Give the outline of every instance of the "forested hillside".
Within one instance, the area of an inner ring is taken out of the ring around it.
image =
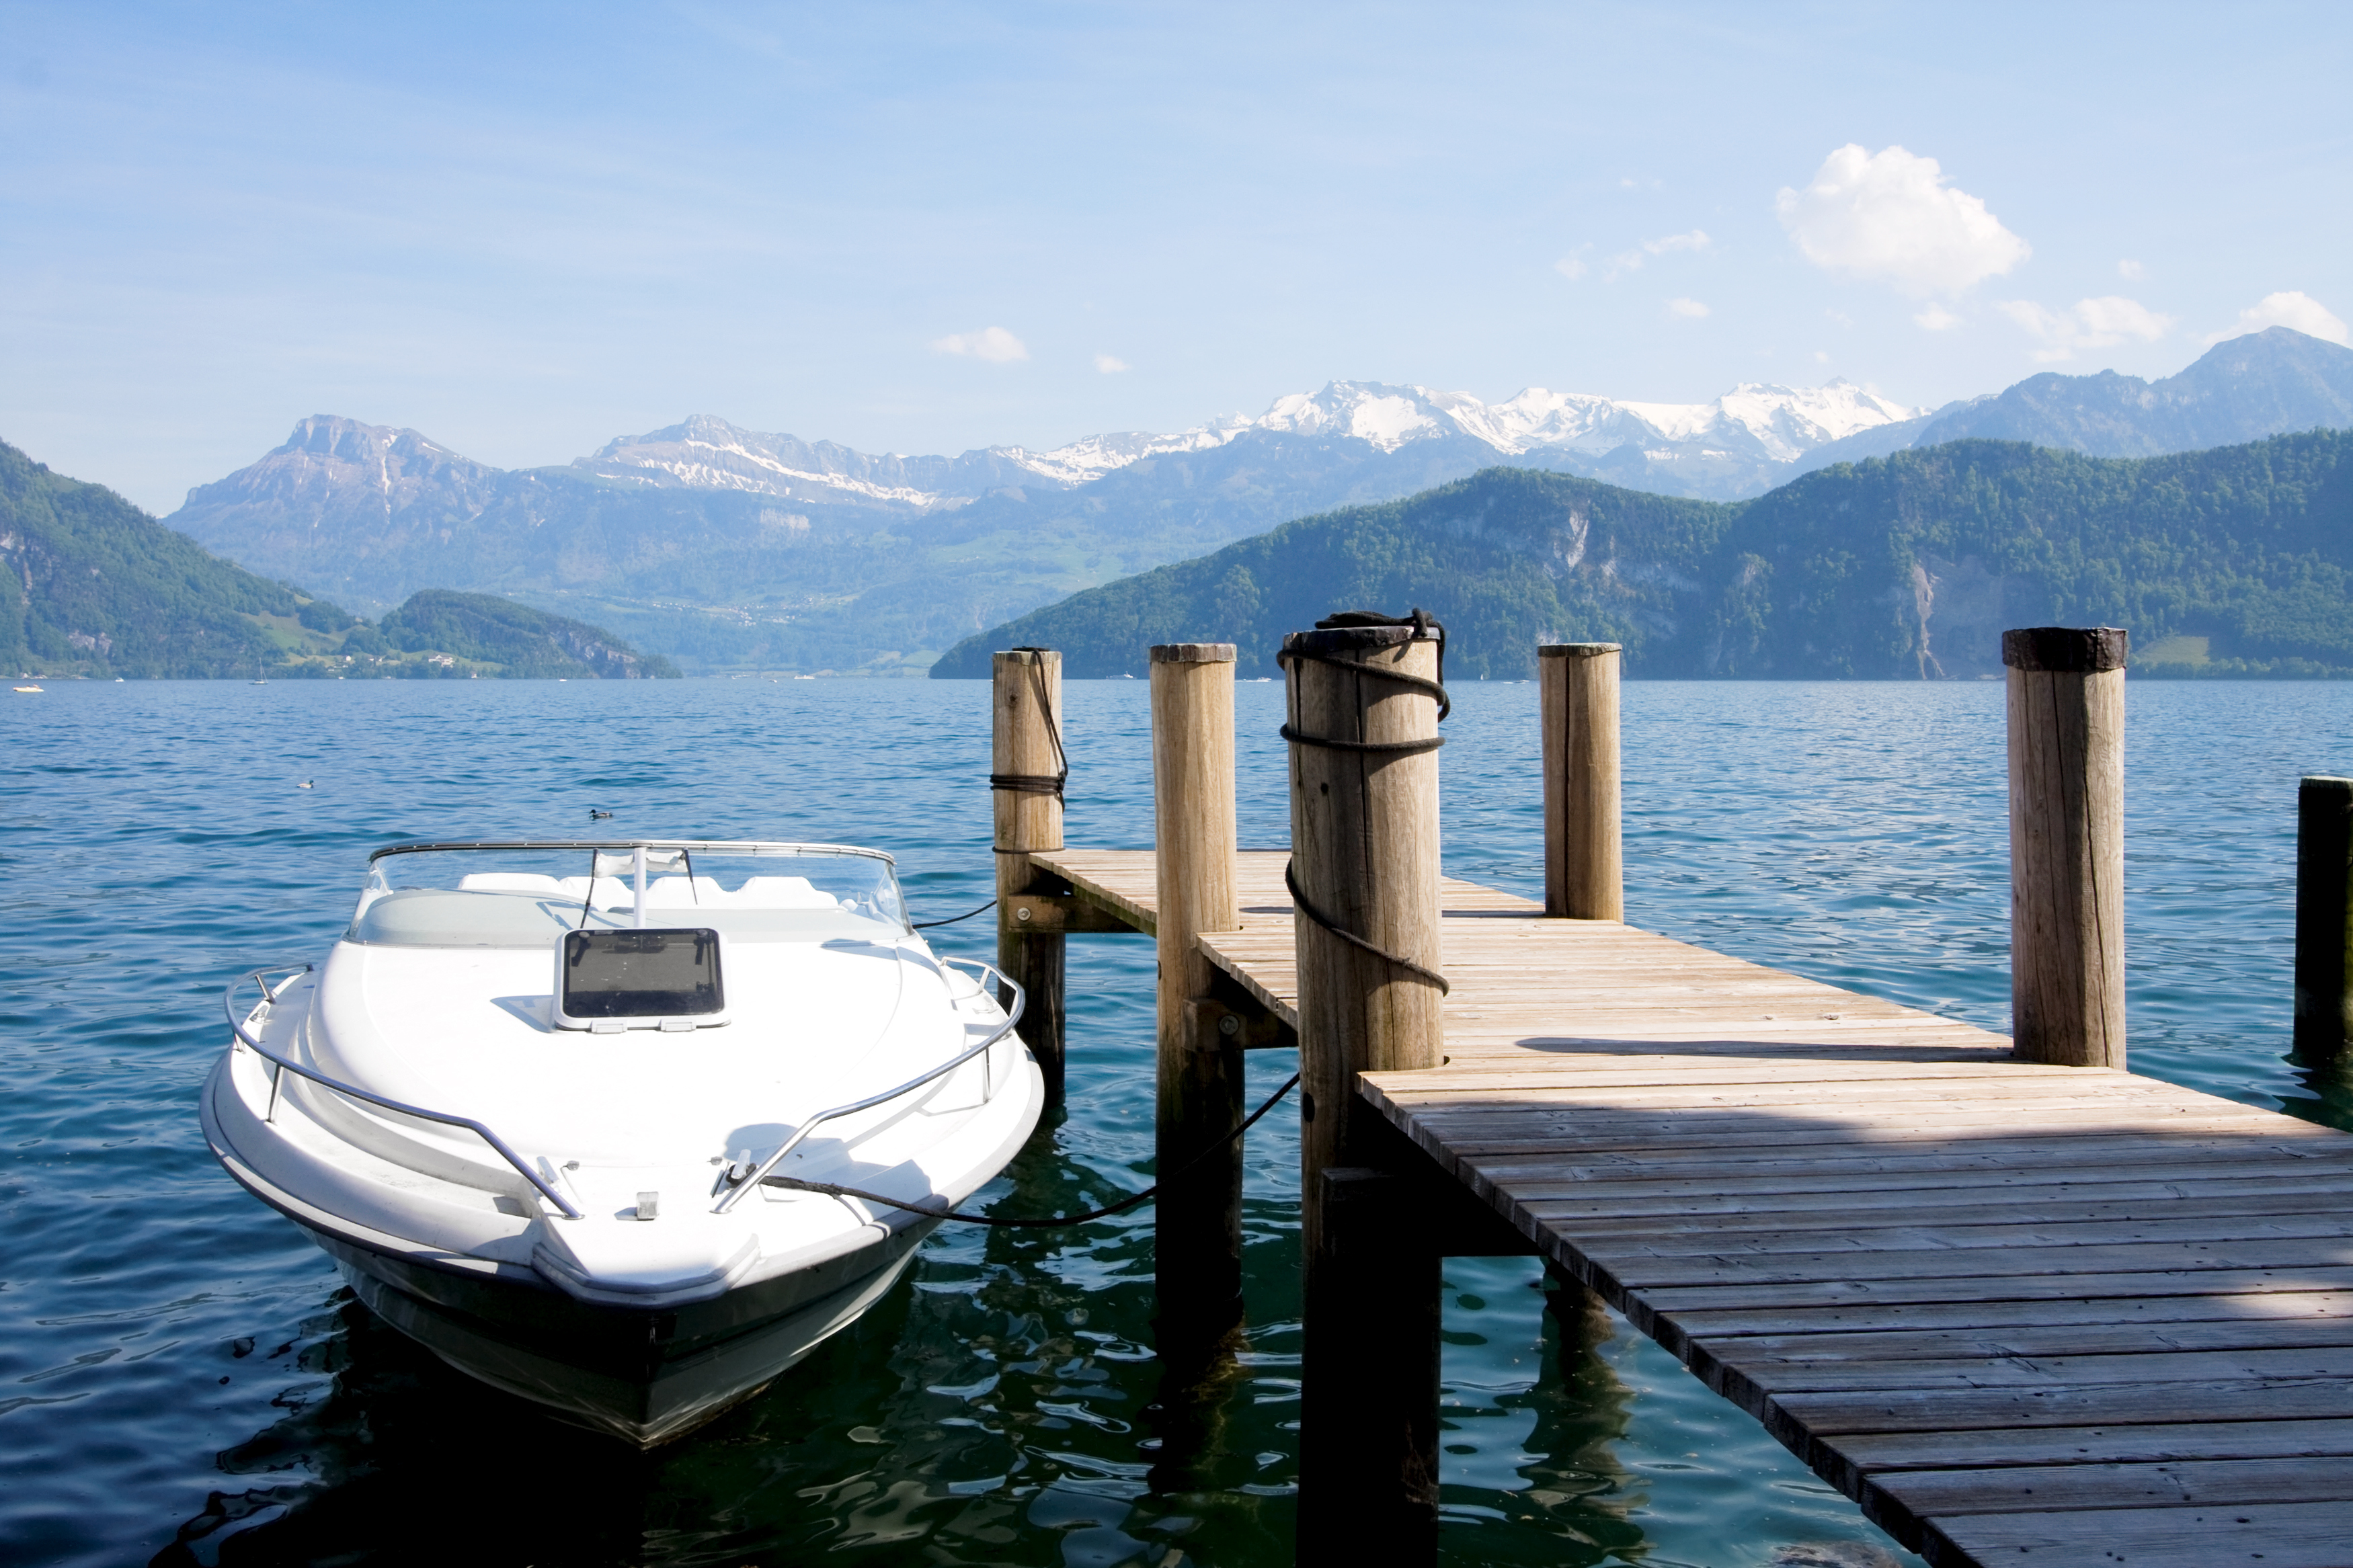
[[[679,676],[677,668],[664,657],[641,655],[603,628],[497,597],[440,590],[417,592],[381,621],[380,632],[397,649],[496,667],[497,672],[511,678],[591,678],[628,679]]]
[[[2353,432],[2320,431],[2175,457],[2111,460],[2003,442],[1968,441],[1823,469],[1746,503],[1678,500],[1556,474],[1495,468],[1403,501],[1309,517],[1209,555],[1087,591],[958,645],[934,668],[935,677],[986,676],[990,649],[1026,644],[1061,648],[1072,676],[1141,675],[1152,642],[1234,640],[1250,674],[1271,674],[1281,637],[1338,607],[1429,608],[1450,626],[1449,668],[1467,677],[1527,677],[1541,641],[1618,640],[1635,677],[1959,679],[1998,673],[2003,627],[2057,623],[2126,626],[2143,673],[2353,676]]]
[[[628,678],[677,675],[668,659],[642,655],[598,627],[492,597],[432,591],[417,594],[376,627],[288,584],[269,582],[215,556],[107,489],[58,476],[10,446],[0,444],[0,661],[13,674],[92,678]]]
[[[166,529],[112,490],[54,474],[14,447],[0,443],[0,662],[12,673],[33,670],[144,677],[259,676],[316,621],[338,630],[350,617],[210,555],[188,537]]]

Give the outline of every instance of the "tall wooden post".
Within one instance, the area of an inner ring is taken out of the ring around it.
[[[1050,1104],[1060,1101],[1063,1082],[1065,938],[1061,932],[1034,932],[1024,928],[1010,896],[1032,891],[1041,880],[1029,856],[1063,848],[1062,779],[1068,771],[1061,733],[1060,655],[1051,649],[1020,648],[994,654],[992,774],[998,912],[998,968],[1027,991],[1027,1012],[1018,1032],[1039,1064]]]
[[[1434,1068],[1442,1060],[1440,957],[1437,644],[1409,626],[1342,626],[1285,637],[1302,1079],[1304,1331],[1299,1526],[1302,1561],[1409,1562],[1435,1553],[1438,1261],[1424,1227],[1381,1212],[1380,1194],[1405,1185],[1377,1170],[1386,1128],[1356,1091],[1360,1072]]]
[[[2353,1037],[2353,779],[2307,775],[2299,786],[2294,995],[2294,1040],[2299,1051],[2310,1063],[2334,1058]]]
[[[1233,1136],[1243,1110],[1243,1055],[1239,1033],[1219,1031],[1231,1015],[1209,1003],[1213,968],[1198,949],[1198,933],[1238,930],[1234,701],[1236,664],[1233,644],[1176,644],[1150,648],[1150,689],[1156,845],[1157,1046],[1155,1274],[1163,1338],[1206,1343],[1222,1337],[1240,1320],[1242,1142]],[[1222,1155],[1203,1155],[1223,1142]]]
[[[1541,645],[1538,649],[1546,847],[1546,911],[1548,916],[1615,921],[1623,920],[1620,732],[1620,644]]]
[[[2018,1058],[2045,1064],[2123,1068],[2126,1065],[2125,956],[2123,921],[2123,747],[2127,635],[2123,629],[2046,627],[2005,631],[2012,891],[2013,1037]]]

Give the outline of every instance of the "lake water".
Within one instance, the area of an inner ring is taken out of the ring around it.
[[[687,1441],[643,1457],[555,1424],[451,1372],[353,1305],[322,1255],[218,1170],[195,1126],[195,1089],[225,1040],[220,988],[256,962],[318,955],[344,923],[367,848],[404,837],[582,836],[596,806],[616,834],[847,839],[894,852],[921,919],[955,914],[988,898],[987,706],[976,683],[63,683],[0,710],[0,1557],[27,1563],[444,1562],[587,1564],[793,1563],[1242,1565],[1289,1562],[1296,1453],[1296,1116],[1286,1107],[1251,1132],[1247,1169],[1248,1354],[1193,1490],[1155,1489],[1149,1210],[1062,1233],[943,1227],[888,1301],[757,1399]],[[1639,925],[2000,1029],[2007,1026],[2007,876],[2000,686],[1659,684],[1625,690],[1628,914]],[[1545,1308],[1532,1263],[1450,1261],[1446,1316],[1446,1563],[1848,1566],[1910,1561],[1743,1416],[1619,1321],[1564,1324]],[[2353,769],[2353,686],[2135,683],[2129,698],[2127,907],[2134,1068],[2249,1102],[2353,1127],[2353,1102],[2288,1061],[2295,779]],[[1070,951],[1070,1108],[985,1195],[1010,1213],[1068,1212],[1150,1182],[1153,949],[1134,937],[1074,939]],[[1541,895],[1534,686],[1460,685],[1443,760],[1449,871]],[[1070,842],[1141,848],[1152,832],[1145,682],[1071,684]],[[1279,684],[1244,684],[1240,703],[1242,842],[1285,842]],[[987,955],[987,919],[934,933],[944,951]],[[1293,1070],[1291,1052],[1252,1056],[1254,1098]]]

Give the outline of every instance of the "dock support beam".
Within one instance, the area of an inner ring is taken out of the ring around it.
[[[1231,644],[1176,644],[1150,648],[1150,695],[1155,823],[1157,989],[1156,1201],[1155,1254],[1162,1355],[1186,1362],[1226,1335],[1240,1320],[1241,1140],[1232,1136],[1243,1114],[1243,1045],[1238,1018],[1210,998],[1216,971],[1198,948],[1198,933],[1239,930],[1235,775],[1235,647]],[[1172,1174],[1199,1159],[1180,1179]]]
[[[1041,1068],[1049,1104],[1060,1104],[1063,1091],[1065,936],[1026,929],[1019,896],[1049,889],[1029,855],[1063,848],[1062,783],[1069,770],[1060,731],[1061,700],[1060,654],[1050,649],[1018,648],[993,654],[992,789],[998,921],[998,967],[1027,992],[1027,1011],[1018,1032]]]
[[[1410,626],[1340,626],[1286,637],[1282,662],[1286,669],[1301,1056],[1304,1329],[1299,1533],[1301,1561],[1410,1563],[1435,1555],[1438,1256],[1423,1226],[1382,1219],[1379,1194],[1394,1180],[1379,1169],[1396,1134],[1356,1089],[1360,1072],[1437,1068],[1442,1060],[1440,909],[1438,642]]]
[[[2306,1062],[2316,1065],[2338,1057],[2353,1036],[2353,963],[2348,963],[2348,951],[2353,949],[2353,779],[2311,775],[2301,780],[2298,795],[2295,936],[2294,967],[2294,1039]]]
[[[1617,921],[1623,921],[1620,765],[1620,644],[1541,645],[1538,649],[1546,841],[1546,914],[1552,917]]]
[[[2045,627],[2005,631],[2012,900],[2013,1038],[2017,1058],[2046,1065],[2126,1068],[2122,784],[2127,635],[2123,629]]]

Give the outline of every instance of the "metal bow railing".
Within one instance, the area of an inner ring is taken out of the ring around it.
[[[731,1169],[723,1179],[728,1187],[711,1212],[725,1214],[824,1122],[877,1107],[943,1077],[978,1057],[984,1058],[983,1103],[993,1098],[994,1088],[987,1072],[986,1054],[1013,1031],[1026,1010],[1026,990],[990,963],[976,960],[941,958],[942,965],[976,971],[976,995],[986,994],[986,979],[993,974],[998,984],[1013,992],[1013,1004],[1004,1023],[980,1043],[916,1078],[878,1094],[821,1111],[803,1121],[783,1144],[754,1169],[740,1177]]]
[[[341,1081],[272,1051],[247,1031],[235,1007],[236,992],[248,981],[259,987],[265,1005],[275,1005],[284,989],[273,990],[267,977],[278,973],[311,973],[313,964],[303,963],[264,966],[230,984],[224,994],[225,1012],[237,1040],[272,1065],[270,1100],[264,1120],[274,1120],[283,1073],[290,1071],[336,1093],[406,1116],[470,1131],[483,1140],[567,1219],[580,1219],[584,1214],[554,1185],[533,1170],[510,1146],[487,1126],[473,1119],[436,1111],[387,1098]]]

